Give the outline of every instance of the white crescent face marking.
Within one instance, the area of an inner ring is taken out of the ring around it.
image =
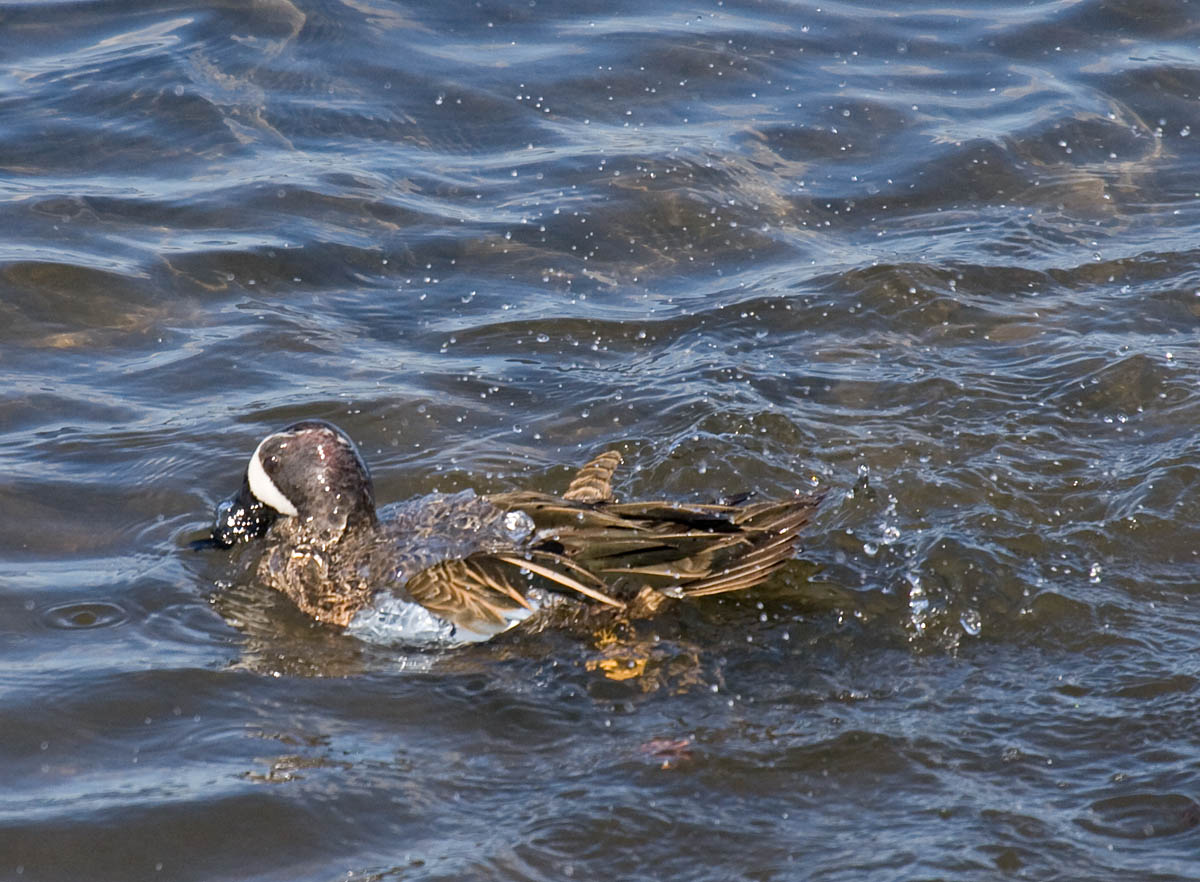
[[[298,511],[292,503],[278,488],[264,470],[260,457],[262,447],[268,439],[264,439],[257,448],[250,461],[248,468],[247,477],[251,492],[260,501],[281,513],[290,516],[298,516]]]

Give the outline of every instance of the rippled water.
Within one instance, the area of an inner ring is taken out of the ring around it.
[[[1197,606],[1200,256],[1200,12],[1194,4],[1096,0],[1021,3],[597,2],[124,4],[97,2],[0,3],[0,507],[0,877],[41,880],[630,879],[1194,879],[1200,850],[1200,610]],[[562,489],[574,465],[609,445],[624,451],[623,498],[830,489],[799,562],[751,594],[696,602],[625,637],[512,636],[456,653],[400,656],[315,627],[266,590],[233,586],[227,557],[188,549],[264,432],[308,415],[343,424],[371,460],[382,502],[436,490]]]

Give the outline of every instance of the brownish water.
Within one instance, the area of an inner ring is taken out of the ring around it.
[[[1200,851],[1200,609],[1197,605],[1200,256],[1200,17],[1190,2],[854,3],[176,3],[0,3],[0,879],[36,880],[1195,879]],[[830,488],[799,562],[752,594],[699,601],[620,642],[518,634],[458,653],[403,656],[315,628],[270,592],[232,587],[228,556],[187,550],[265,431],[308,415],[338,421],[362,444],[384,502],[434,490],[561,489],[573,465],[611,445],[625,453],[620,495],[689,498]]]

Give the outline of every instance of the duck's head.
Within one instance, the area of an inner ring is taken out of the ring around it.
[[[376,523],[372,481],[365,463],[351,439],[335,425],[321,420],[304,420],[262,439],[250,459],[239,492],[218,505],[212,538],[218,544],[226,547],[264,535],[273,523],[280,518],[292,518],[297,531],[312,540],[327,545],[336,542],[349,529]]]

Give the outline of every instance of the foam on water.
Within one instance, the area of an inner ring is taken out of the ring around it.
[[[456,626],[436,616],[423,607],[389,592],[382,592],[373,599],[372,604],[357,613],[347,627],[347,633],[364,641],[385,645],[418,647],[453,646],[486,641],[528,618],[537,608],[536,601],[529,599],[531,609],[520,608],[503,614],[505,624],[488,630],[476,631]]]

